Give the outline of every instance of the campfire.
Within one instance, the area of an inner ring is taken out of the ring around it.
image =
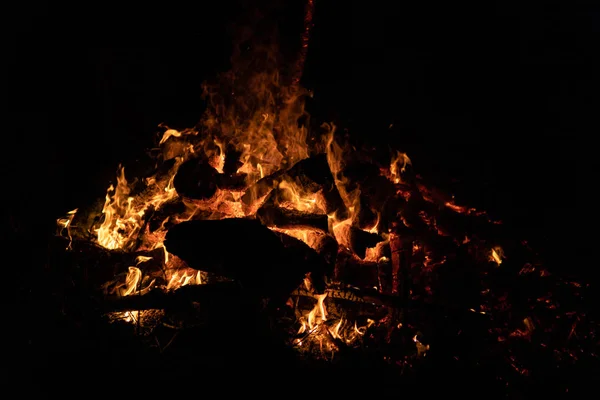
[[[300,87],[297,67],[290,78],[282,72],[275,47],[257,45],[250,51],[233,54],[233,69],[203,86],[208,105],[198,125],[183,130],[161,125],[155,147],[148,150],[153,163],[134,176],[127,165],[119,166],[116,179],[108,188],[105,198],[66,213],[58,219],[53,248],[61,260],[54,270],[67,277],[88,302],[88,309],[109,325],[120,329],[165,353],[185,329],[206,328],[244,314],[264,316],[274,334],[301,359],[340,364],[350,357],[362,357],[397,369],[400,376],[426,367],[429,360],[444,359],[448,368],[469,363],[496,368],[495,378],[500,387],[523,384],[540,370],[555,368],[568,369],[582,359],[595,358],[597,322],[577,307],[590,285],[562,279],[546,270],[538,253],[522,238],[515,237],[502,221],[468,205],[468,201],[431,185],[402,150],[359,147],[329,121],[311,121],[304,105],[310,92]]]

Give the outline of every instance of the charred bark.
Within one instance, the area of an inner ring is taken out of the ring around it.
[[[288,293],[300,284],[308,271],[317,276],[322,276],[326,267],[324,263],[309,262],[310,256],[299,257],[299,251],[285,246],[279,236],[256,220],[237,218],[230,218],[222,220],[188,221],[176,225],[167,232],[165,244],[168,251],[184,260],[190,267],[237,280],[243,285],[262,292],[267,296],[277,297]]]
[[[202,285],[189,285],[170,292],[155,289],[144,295],[135,295],[109,298],[102,305],[103,313],[123,311],[139,311],[153,309],[173,310],[192,307],[192,303],[199,303],[199,307],[210,307],[215,304],[220,305],[224,303],[229,304],[238,304],[243,301],[257,300],[261,297],[235,282],[220,282]],[[361,290],[345,287],[333,287],[325,289],[326,297],[341,301],[391,307],[400,307],[402,304],[397,297],[382,294],[372,289]],[[315,298],[319,293],[299,287],[288,293],[289,296],[297,296]]]
[[[162,205],[159,209],[155,210],[150,219],[148,225],[150,232],[154,232],[162,226],[169,227],[169,221],[173,218],[184,213],[187,207],[186,206],[182,199],[178,197],[167,202]]]
[[[340,282],[349,285],[360,288],[371,288],[378,287],[378,270],[376,262],[364,261],[359,259],[353,254],[341,248],[337,257],[334,278],[336,282]]]
[[[334,237],[328,234],[323,234],[325,235],[321,235],[313,247],[318,254],[324,259],[328,266],[328,268],[326,272],[326,276],[332,277],[334,272],[334,268],[336,263],[339,246],[337,242]]]
[[[225,151],[225,159],[223,169],[223,174],[228,175],[233,175],[237,173],[238,169],[242,167],[243,163],[240,160],[242,153],[236,149],[230,144]]]
[[[399,232],[397,231],[390,234],[391,263],[392,265],[392,294],[399,295],[405,302],[409,297],[409,273],[411,264],[411,260],[414,238],[411,232]]]
[[[279,207],[271,202],[266,202],[259,209],[256,214],[258,219],[266,226],[284,229],[308,229],[326,233],[328,232],[328,219],[327,215],[319,214],[314,214],[286,208]]]
[[[198,157],[184,162],[179,168],[173,182],[177,193],[181,196],[193,199],[203,200],[208,199],[214,196],[218,188],[216,182],[218,173],[203,157]]]
[[[252,206],[257,200],[262,198],[270,193],[279,183],[282,177],[286,172],[283,170],[279,170],[272,174],[264,177],[259,180],[247,189],[243,195],[241,196],[241,200],[244,205],[248,207]]]
[[[349,227],[349,242],[351,250],[357,255],[361,258],[364,258],[366,254],[366,249],[374,247],[380,242],[384,240],[380,235],[373,233],[367,232],[361,229],[354,227]]]
[[[240,191],[244,190],[247,186],[247,174],[241,173],[236,173],[232,174],[217,174],[215,177],[215,182],[218,188],[223,190],[236,191]]]
[[[93,290],[108,282],[112,281],[117,276],[128,272],[129,267],[138,267],[146,276],[162,278],[165,252],[162,248],[151,250],[128,252],[120,250],[109,250],[92,242],[75,240],[71,241],[69,247],[69,240],[61,237],[55,237],[52,243],[52,248],[60,249],[64,259],[56,265],[71,266],[71,270],[66,275],[70,278]],[[64,250],[68,245],[70,250],[65,252]]]

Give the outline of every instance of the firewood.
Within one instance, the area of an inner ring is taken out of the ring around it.
[[[390,233],[391,265],[392,263],[392,294],[398,295],[403,299],[408,299],[409,295],[409,275],[414,238],[411,234],[401,230],[397,230]]]
[[[315,266],[320,266],[311,270],[311,279],[315,290],[322,293],[325,288],[325,276],[330,276],[329,274],[330,270],[333,271],[333,265],[330,265],[321,253],[307,245],[306,243],[302,241],[284,233],[275,231],[274,234],[278,236],[284,246],[289,254],[288,256]]]
[[[382,257],[378,259],[377,263],[378,281],[378,285],[380,292],[386,294],[391,295],[393,286],[393,273],[392,268],[391,257]],[[389,245],[388,248],[389,251]]]
[[[353,226],[349,228],[349,242],[351,250],[357,255],[361,258],[364,258],[366,254],[366,249],[374,247],[380,242],[384,239],[379,235],[375,233],[370,233]]]
[[[346,287],[337,287],[328,287],[325,291],[327,298],[332,298],[338,300],[343,300],[358,303],[367,303],[377,305],[383,305],[391,307],[398,307],[402,304],[399,298],[395,296],[391,296],[379,293],[376,289],[368,288],[364,289],[360,289],[344,286]],[[300,286],[289,295],[293,296],[316,297],[317,293],[312,292]]]
[[[240,218],[230,218],[221,220],[188,221],[179,224],[168,230],[164,244],[168,251],[185,261],[189,267],[213,273],[239,281],[243,285],[262,291],[265,295],[276,297],[289,292],[301,283],[308,271],[322,277],[325,266],[322,262],[314,264],[306,261],[305,257],[299,257],[297,251],[285,247],[279,236],[257,220]]]
[[[259,209],[256,214],[258,219],[266,226],[284,229],[307,229],[316,230],[322,232],[328,232],[328,219],[327,215],[309,213],[291,209],[279,207],[270,202],[266,202]]]
[[[244,190],[247,186],[247,174],[241,173],[235,173],[231,174],[216,174],[215,178],[215,182],[218,188],[224,190],[236,191],[240,191]]]
[[[255,183],[246,189],[245,193],[241,196],[241,200],[244,205],[249,207],[253,205],[257,200],[262,198],[270,193],[279,183],[285,172],[284,170],[279,170],[272,174],[264,177],[260,179]]]
[[[190,307],[192,303],[199,303],[200,307],[210,307],[224,303],[239,303],[245,301],[257,300],[259,296],[235,282],[218,282],[201,285],[187,285],[173,291],[167,292],[157,289],[152,290],[144,295],[133,295],[121,297],[110,297],[103,302],[102,309],[103,313],[123,311],[139,311],[153,309],[178,309]],[[334,286],[325,290],[327,297],[335,300],[389,307],[398,307],[402,304],[398,297],[381,294],[373,289],[360,290],[355,288]],[[297,296],[315,298],[319,293],[307,290],[303,287],[298,287],[288,293],[288,296]]]
[[[188,198],[201,200],[208,199],[215,195],[218,188],[216,182],[218,173],[203,157],[197,157],[189,160],[183,163],[179,168],[173,182],[175,189],[179,195]]]
[[[236,174],[238,170],[244,164],[240,160],[242,153],[233,146],[232,145],[228,145],[225,151],[225,159],[223,169],[223,174],[228,175],[232,175]]]
[[[75,240],[70,241],[66,238],[55,236],[51,242],[52,247],[63,251],[70,243],[69,250],[64,253],[70,259],[63,261],[64,265],[72,265],[73,269],[70,273],[73,280],[81,280],[83,284],[96,288],[114,279],[115,276],[127,272],[130,267],[138,267],[146,276],[159,277],[163,275],[164,258],[165,254],[162,248],[151,250],[143,250],[132,252],[127,252],[120,250],[110,250],[88,240]]]
[[[339,246],[336,240],[332,235],[328,234],[323,234],[319,236],[317,241],[313,247],[318,254],[321,255],[329,267],[326,272],[326,275],[330,277],[333,275],[334,269],[336,262],[338,251]]]
[[[325,212],[329,215],[336,213],[336,218],[342,220],[347,218],[348,214],[343,200],[337,188],[333,174],[331,173],[326,154],[322,153],[300,161],[293,166],[288,170],[287,175],[293,178],[300,179],[307,178],[318,185],[322,188],[322,194],[325,201]]]
[[[163,204],[159,209],[155,210],[153,214],[150,218],[148,225],[150,232],[153,232],[159,229],[167,220],[166,227],[168,227],[168,221],[172,218],[185,212],[186,206],[182,199],[183,198],[178,197]]]
[[[359,198],[359,206],[358,210],[355,214],[352,224],[362,229],[370,229],[376,226],[378,222],[378,215],[371,207],[369,197],[367,196],[361,191]]]
[[[153,289],[148,293],[141,295],[134,295],[119,297],[107,297],[101,306],[104,313],[123,311],[139,311],[153,309],[178,309],[187,308],[191,306],[193,302],[199,302],[203,308],[225,303],[240,302],[244,297],[246,300],[252,295],[236,282],[218,282],[214,283],[201,285],[187,285],[173,291],[166,292],[160,289]]]
[[[336,262],[334,278],[335,282],[342,282],[349,285],[360,288],[374,288],[378,287],[378,270],[376,262],[364,261],[360,259],[350,252],[340,247]]]

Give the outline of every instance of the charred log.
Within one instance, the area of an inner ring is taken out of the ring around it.
[[[311,272],[311,277],[315,289],[319,292],[323,292],[324,288],[324,282],[325,276],[330,276],[333,271],[333,265],[330,265],[321,253],[307,245],[306,243],[300,240],[281,232],[274,232],[280,239],[290,256],[309,264],[322,266]]]
[[[351,253],[341,248],[337,257],[335,269],[334,280],[337,282],[342,282],[349,285],[360,288],[369,288],[378,287],[378,270],[376,262],[366,261],[361,260]]]
[[[243,285],[259,290],[267,296],[277,297],[288,293],[301,283],[306,273],[310,272],[317,276],[322,276],[325,268],[324,263],[313,264],[298,256],[298,251],[288,249],[282,242],[279,236],[256,220],[237,218],[231,218],[222,220],[188,221],[176,225],[167,232],[165,243],[167,250],[181,258],[192,268],[213,273],[239,281]]]
[[[361,258],[364,258],[366,254],[366,249],[369,248],[375,247],[378,243],[383,241],[383,239],[380,235],[373,233],[367,232],[361,229],[354,227],[349,227],[349,244],[352,251]]]
[[[132,252],[125,252],[121,250],[110,250],[89,241],[71,240],[60,237],[53,237],[52,247],[64,249],[68,246],[70,250],[64,254],[69,260],[64,260],[61,264],[73,266],[73,270],[69,271],[68,277],[92,289],[97,288],[106,283],[114,280],[115,276],[128,272],[129,267],[137,267],[146,275],[152,277],[161,277],[163,273],[164,258],[165,254],[163,248]]]
[[[178,197],[167,202],[162,205],[159,209],[155,210],[150,219],[148,225],[150,232],[154,232],[155,231],[165,224],[165,227],[168,227],[169,220],[176,216],[181,214],[185,212],[187,207],[186,206],[182,199]]]
[[[188,308],[194,303],[199,303],[199,307],[211,307],[215,305],[230,304],[239,304],[244,301],[259,299],[256,295],[235,282],[220,282],[202,285],[189,285],[170,292],[155,289],[146,294],[109,298],[102,305],[103,313],[125,311],[138,311],[154,309],[174,310]],[[361,290],[345,287],[332,287],[325,290],[327,297],[342,301],[392,307],[400,307],[401,303],[397,297],[380,294],[376,290],[370,289]],[[299,287],[289,293],[289,296],[295,296],[315,298],[319,293]]]
[[[328,234],[322,234],[317,240],[313,247],[317,253],[321,255],[325,261],[329,266],[327,273],[327,276],[333,276],[333,269],[336,263],[339,245],[338,244],[334,237]]]
[[[218,188],[216,182],[218,173],[205,159],[198,157],[184,162],[179,168],[173,182],[176,190],[179,195],[188,198],[201,200],[208,199],[214,196]]]
[[[241,200],[244,205],[249,207],[253,205],[257,200],[262,198],[267,195],[278,185],[282,178],[285,173],[285,170],[279,170],[272,174],[264,177],[259,180],[245,191],[244,195],[241,196]]]
[[[353,224],[363,229],[369,229],[373,228],[377,225],[378,221],[378,215],[371,207],[369,198],[365,194],[361,192],[359,199],[359,208],[354,217]]]
[[[326,289],[327,298],[332,298],[338,300],[343,300],[358,303],[366,303],[383,306],[394,307],[400,307],[402,304],[398,297],[382,294],[373,288],[359,289],[348,287],[332,287]],[[312,292],[302,287],[299,287],[291,293],[291,296],[315,297],[317,293]]]
[[[240,160],[242,153],[233,146],[229,145],[225,151],[225,159],[223,169],[223,174],[228,175],[233,175],[237,173],[238,169],[242,167],[243,163]]]
[[[324,233],[328,232],[328,219],[327,215],[319,214],[315,214],[279,207],[270,202],[266,202],[259,209],[256,214],[261,223],[266,226],[284,229],[307,229],[316,230]]]
[[[218,188],[224,190],[236,191],[240,191],[246,188],[247,184],[246,180],[247,178],[247,174],[241,173],[236,173],[232,174],[217,174],[215,178],[215,182]]]
[[[336,212],[336,218],[342,220],[348,216],[345,204],[337,188],[333,174],[331,173],[326,154],[318,154],[318,155],[302,160],[297,163],[287,172],[288,176],[297,179],[307,179],[318,185],[322,190],[322,195],[325,201],[325,212],[330,215]],[[307,181],[302,184],[308,186]]]
[[[108,298],[102,305],[103,312],[134,311],[139,311],[153,309],[173,310],[189,308],[194,302],[198,302],[204,307],[209,307],[214,304],[233,303],[239,303],[242,298],[249,298],[250,293],[242,288],[238,283],[232,282],[220,282],[209,284],[184,286],[174,291],[168,292],[159,289],[155,289],[144,295],[134,295],[119,297]]]
[[[413,249],[413,243],[414,239],[413,235],[407,232],[401,232],[397,231],[390,234],[391,263],[392,265],[392,294],[399,295],[402,299],[407,300],[409,296],[409,274]]]

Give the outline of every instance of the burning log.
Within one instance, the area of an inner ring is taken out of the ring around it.
[[[184,286],[173,291],[167,292],[157,289],[152,290],[148,293],[143,295],[134,295],[109,298],[103,303],[102,308],[105,313],[111,312],[128,311],[139,311],[153,309],[184,309],[190,307],[193,302],[198,302],[203,306],[227,303],[241,303],[240,299],[245,296],[250,296],[237,282],[218,282],[204,285],[194,285]]]
[[[262,198],[270,193],[279,183],[285,172],[284,170],[280,170],[272,174],[259,179],[256,183],[249,187],[241,197],[241,200],[244,205],[248,207],[252,206],[257,200]]]
[[[302,181],[303,187],[307,187],[312,183],[317,184],[322,190],[322,195],[325,201],[325,212],[329,215],[336,213],[337,219],[343,220],[348,216],[345,204],[338,190],[333,176],[328,163],[326,154],[318,154],[318,155],[299,161],[287,171],[287,175],[291,177]],[[306,179],[310,180],[307,183]]]
[[[186,210],[187,207],[181,198],[178,197],[163,204],[159,209],[155,210],[149,220],[148,225],[150,232],[153,232],[160,228],[164,223],[167,228],[169,221],[178,215],[183,214]]]
[[[405,230],[404,232],[392,232],[390,235],[390,242],[392,269],[392,294],[398,295],[403,299],[408,299],[409,295],[409,288],[408,284],[409,280],[409,272],[411,264],[411,260],[413,249],[413,243],[414,239],[413,235]]]
[[[258,219],[266,226],[284,229],[308,229],[315,230],[326,233],[328,232],[328,215],[305,212],[287,208],[279,207],[276,203],[277,192],[273,191],[262,206],[258,210],[256,214]]]
[[[324,262],[307,262],[307,260],[315,261],[314,257],[305,255],[300,257],[298,248],[286,247],[278,235],[256,220],[237,218],[219,220],[187,221],[172,227],[167,233],[164,243],[168,251],[185,261],[189,267],[237,280],[242,284],[260,291],[268,296],[276,297],[287,294],[301,283],[307,273],[311,272],[315,277],[323,276],[326,266]],[[320,290],[324,290],[324,283],[317,280],[313,284]]]
[[[331,270],[328,271],[327,276],[331,276],[333,272],[333,267],[335,266],[339,247],[338,243],[332,235],[324,234],[320,235],[316,242],[312,245],[315,250],[325,261],[330,267],[331,265]]]
[[[201,307],[211,307],[216,304],[234,304],[253,299],[258,300],[253,294],[235,282],[219,282],[201,285],[187,285],[173,291],[167,292],[157,289],[152,290],[146,294],[107,298],[102,305],[103,312],[138,311],[153,309],[184,309],[190,307],[192,303],[199,303]],[[366,289],[362,290],[346,287],[334,287],[325,289],[328,298],[349,302],[391,307],[398,307],[402,305],[398,297],[382,294],[373,289]],[[303,287],[299,287],[289,293],[289,296],[295,296],[313,298],[318,298],[319,293],[307,290]]]
[[[268,176],[262,178],[253,185],[249,187],[241,198],[242,202],[247,206],[251,206],[255,201],[269,194],[270,191],[274,189],[285,179],[290,179],[299,182],[304,189],[311,189],[315,192],[321,190],[322,195],[325,202],[325,210],[326,214],[336,213],[338,219],[343,219],[347,218],[347,211],[343,200],[336,186],[328,164],[326,154],[319,154],[319,155],[304,159],[296,163],[289,170],[280,170]]]
[[[240,160],[242,153],[233,146],[229,144],[225,152],[225,159],[223,169],[223,175],[235,175],[239,169],[244,165]]]
[[[163,269],[165,253],[162,248],[132,252],[125,252],[121,250],[110,250],[88,241],[72,240],[70,244],[70,250],[66,255],[70,256],[71,262],[64,260],[61,264],[74,266],[75,270],[71,274],[71,279],[80,280],[85,284],[96,288],[113,280],[116,276],[127,272],[130,267],[136,267],[143,271],[144,275],[152,277],[162,277],[164,273]],[[66,248],[70,240],[60,237],[55,237],[55,247]]]
[[[384,240],[381,236],[375,233],[370,233],[356,227],[349,227],[349,241],[350,249],[357,255],[361,258],[364,258],[366,255],[366,249],[374,247],[380,242]]]
[[[177,193],[184,197],[199,200],[204,200],[212,198],[218,189],[234,191],[241,191],[247,187],[247,175],[243,173],[220,173],[207,162],[209,161],[202,157],[198,157],[184,162],[179,168],[174,180],[174,185]],[[231,171],[237,164],[233,162],[234,166],[227,165]]]
[[[359,199],[359,207],[356,213],[354,219],[352,223],[363,229],[369,229],[373,228],[377,225],[378,221],[378,214],[371,209],[369,198],[365,194],[361,192]]]
[[[334,280],[337,282],[341,282],[355,287],[364,288],[375,288],[379,286],[378,279],[378,268],[376,262],[366,261],[361,260],[350,252],[344,249],[340,249],[337,257],[335,269]]]
[[[185,161],[179,168],[173,182],[175,189],[179,195],[188,198],[201,200],[208,199],[214,196],[218,188],[216,183],[218,174],[217,170],[207,163],[208,161],[200,157]]]
[[[348,287],[332,287],[325,290],[328,298],[332,298],[338,300],[343,300],[358,303],[366,303],[380,306],[397,307],[403,306],[400,300],[397,296],[392,296],[380,293],[375,289],[370,288],[360,289]],[[308,290],[300,286],[289,295],[293,296],[297,296],[317,298],[317,293]]]
[[[309,246],[303,241],[281,232],[274,231],[274,234],[278,236],[284,247],[289,251],[289,256],[303,261],[307,264],[323,266],[311,271],[311,279],[316,283],[314,288],[322,293],[323,287],[322,281],[323,283],[325,276],[332,276],[334,264],[327,261],[324,256],[329,254],[323,254]],[[326,239],[322,239],[321,242],[326,242],[320,250],[324,252],[332,250],[329,248],[332,244]],[[332,237],[333,242],[337,243]]]

